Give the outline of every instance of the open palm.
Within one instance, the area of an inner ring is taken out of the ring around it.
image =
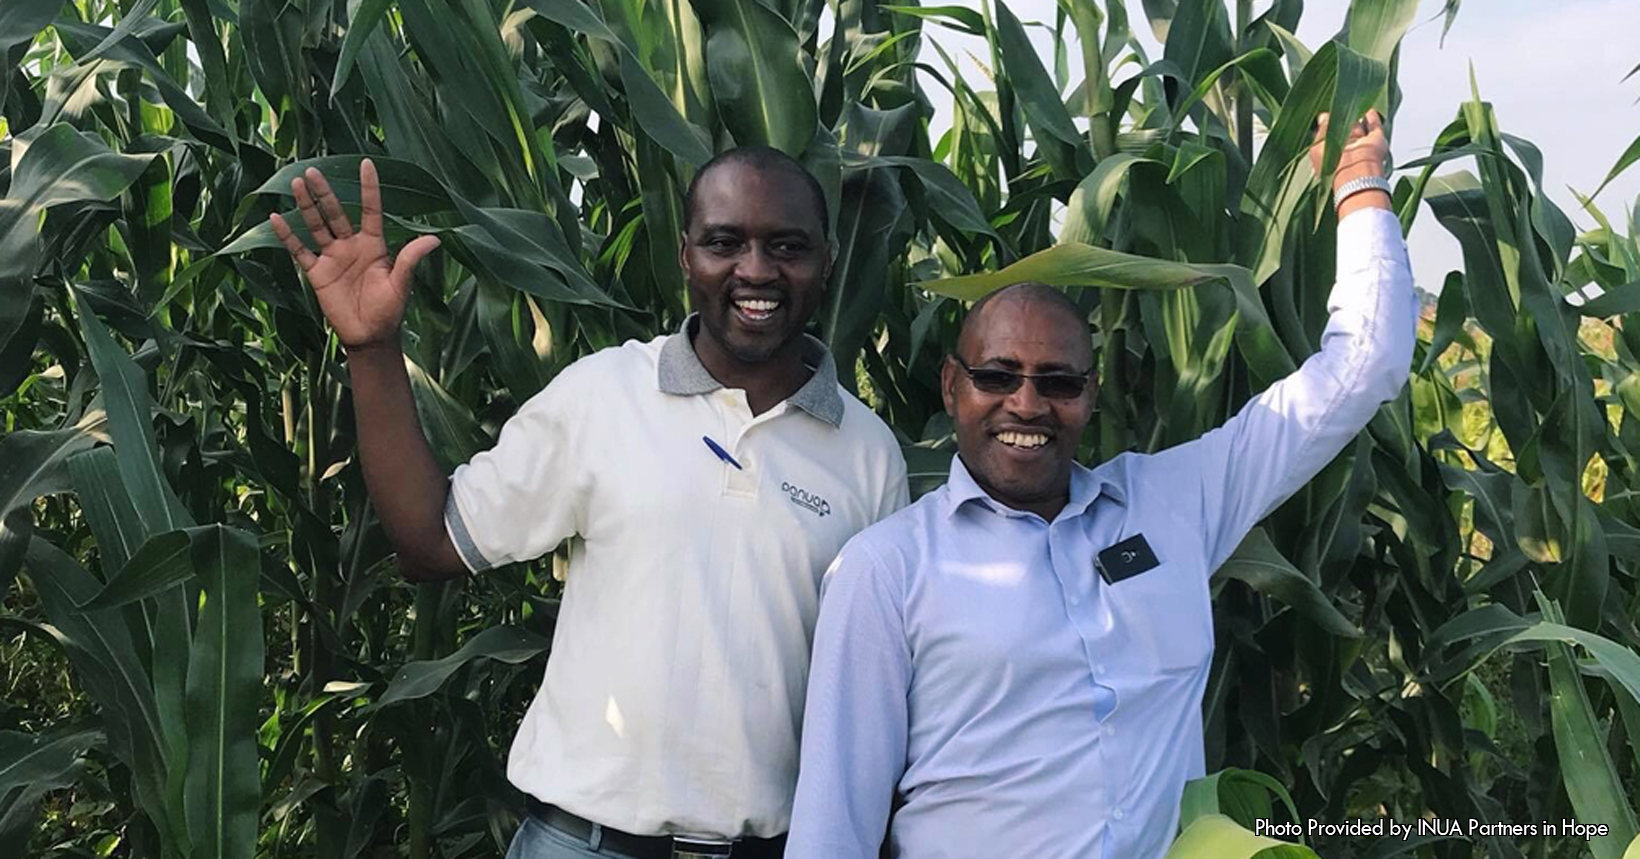
[[[312,167],[291,183],[300,212],[320,252],[316,254],[303,243],[279,214],[269,215],[272,228],[310,281],[322,311],[345,348],[355,349],[395,342],[410,292],[410,276],[415,266],[440,243],[436,236],[422,236],[403,247],[396,259],[389,256],[384,234],[379,180],[373,163],[367,158],[360,163],[361,223],[356,232],[322,172]]]

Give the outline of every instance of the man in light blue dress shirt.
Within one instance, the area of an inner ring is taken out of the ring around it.
[[[1015,285],[976,305],[941,376],[946,408],[955,421],[959,451],[946,485],[851,539],[825,576],[811,669],[788,859],[871,859],[887,837],[888,853],[908,859],[1003,857],[1102,859],[1162,856],[1175,834],[1183,784],[1204,772],[1201,702],[1214,649],[1208,579],[1254,525],[1322,469],[1406,382],[1418,313],[1404,242],[1382,180],[1388,150],[1375,113],[1352,130],[1334,189],[1339,209],[1337,274],[1321,349],[1293,374],[1262,392],[1226,424],[1199,439],[1152,455],[1124,454],[1090,471],[1073,460],[1096,396],[1086,319],[1062,294],[1042,285]]]

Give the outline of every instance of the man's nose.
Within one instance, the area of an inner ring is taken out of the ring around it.
[[[1023,420],[1031,420],[1047,414],[1049,410],[1049,403],[1037,392],[1034,382],[1028,378],[1023,378],[1019,388],[1007,396],[1005,404],[1008,411]]]
[[[777,268],[765,248],[758,242],[752,242],[737,262],[735,273],[741,280],[753,283],[763,283],[773,280],[777,275]]]

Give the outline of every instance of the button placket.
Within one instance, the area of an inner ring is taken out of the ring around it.
[[[742,443],[747,431],[755,421],[751,414],[743,391],[736,389],[721,388],[714,395],[724,421],[725,431],[724,443],[727,450],[740,467],[725,463],[724,494],[746,497],[756,496],[760,463]]]

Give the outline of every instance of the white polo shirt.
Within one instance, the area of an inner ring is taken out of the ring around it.
[[[701,363],[683,333],[603,350],[568,367],[503,426],[498,445],[454,471],[445,525],[464,562],[474,571],[541,556],[570,539],[570,566],[544,680],[515,738],[508,761],[509,780],[538,799],[614,829],[632,833],[767,837],[785,832],[790,820],[809,656],[821,576],[842,545],[859,530],[907,504],[906,467],[894,435],[869,408],[839,388],[831,356],[819,341],[807,338],[805,359],[815,373],[791,398],[754,418],[743,390],[722,388]],[[738,466],[720,457],[702,438],[711,438]]]

